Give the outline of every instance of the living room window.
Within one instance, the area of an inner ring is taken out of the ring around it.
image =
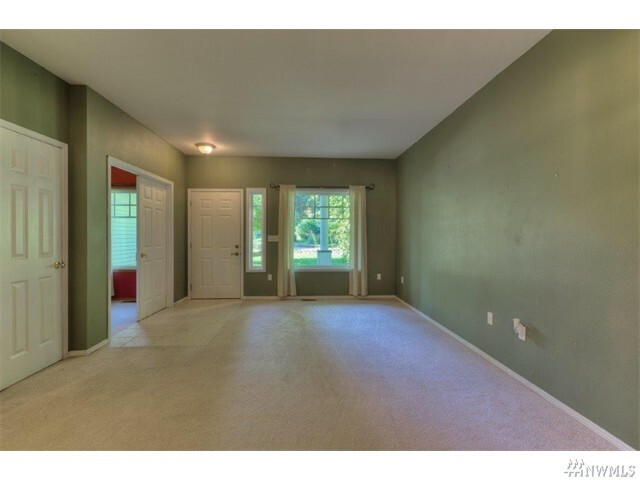
[[[336,190],[312,190],[300,189],[296,191],[295,208],[294,239],[294,268],[298,270],[334,270],[349,269],[350,222],[349,217],[350,211],[348,190],[344,189]]]

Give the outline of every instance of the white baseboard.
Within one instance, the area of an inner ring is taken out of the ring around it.
[[[106,339],[101,342],[97,344],[86,350],[73,350],[68,352],[68,356],[71,357],[76,357],[89,355],[104,346],[108,344],[109,344],[109,339]]]
[[[627,451],[635,451],[635,449],[606,430],[576,411],[533,383],[521,376],[480,349],[434,320],[424,313],[403,300],[396,296],[397,300],[403,304],[433,325],[452,337],[483,358],[512,377],[537,394],[575,419],[596,434],[620,450]]]
[[[394,295],[368,295],[364,296],[342,295],[299,295],[301,296],[290,297],[286,297],[287,300],[333,300],[331,299],[340,300],[356,300],[379,299],[393,299],[398,298]]]
[[[342,299],[342,300],[355,298],[348,295],[298,295],[296,296],[288,296],[282,299],[287,301],[306,300],[335,300]]]
[[[304,296],[286,297],[286,299],[291,300],[307,300],[311,299],[315,300],[330,299],[340,299],[344,300],[349,299],[357,299],[361,300],[372,299],[394,299],[398,298],[394,295],[372,295],[355,297],[351,295],[317,295],[315,296]],[[280,300],[281,298],[277,296],[245,296],[244,299],[247,300]]]
[[[189,300],[189,297],[183,297],[183,298],[175,302],[174,301],[173,307],[175,307]]]

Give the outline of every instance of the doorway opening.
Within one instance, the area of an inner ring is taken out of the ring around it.
[[[109,261],[108,280],[108,298],[109,302],[108,323],[109,340],[115,336],[127,336],[127,331],[139,321],[167,307],[173,306],[173,182],[109,156],[108,161],[108,244],[107,253]]]
[[[111,230],[110,234],[111,246],[111,334],[116,335],[135,324],[138,318],[137,299],[137,202],[137,175],[117,167],[111,165],[110,200]]]

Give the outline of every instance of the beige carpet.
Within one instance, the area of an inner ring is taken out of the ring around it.
[[[13,386],[0,393],[0,448],[5,449],[252,449],[321,449],[530,450],[602,450],[614,447],[539,396],[429,324],[395,300],[326,300],[314,302],[290,301],[191,301],[178,308],[166,310],[120,333],[112,343],[123,347],[105,347],[90,356],[65,360]]]

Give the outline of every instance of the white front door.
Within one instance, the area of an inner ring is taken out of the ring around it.
[[[60,360],[63,355],[63,267],[63,190],[66,161],[63,149],[0,126],[0,390]]]
[[[242,257],[241,202],[242,196],[240,191],[192,191],[190,206],[191,241],[191,298],[241,298]]]
[[[166,307],[167,263],[167,233],[166,229],[167,209],[167,187],[161,184],[140,176],[137,183],[138,201],[138,310],[138,319],[140,320]]]

